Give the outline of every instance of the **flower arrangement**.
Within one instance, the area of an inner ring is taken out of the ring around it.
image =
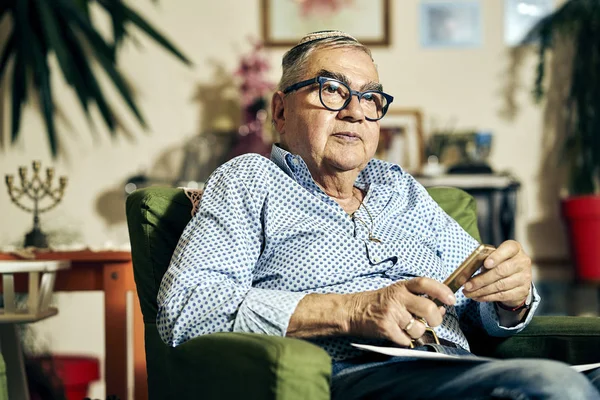
[[[234,75],[241,78],[240,88],[242,111],[242,125],[239,127],[237,141],[229,155],[229,159],[245,153],[256,153],[267,156],[270,152],[271,142],[264,137],[264,128],[268,113],[266,109],[268,103],[267,98],[276,86],[266,78],[266,74],[271,69],[264,51],[264,45],[260,42],[254,42],[252,51],[242,57],[240,64]]]

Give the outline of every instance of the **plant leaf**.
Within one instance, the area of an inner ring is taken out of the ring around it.
[[[55,8],[53,12],[47,4],[45,0],[36,0],[39,7],[40,18],[42,22],[43,28],[48,41],[49,48],[53,49],[56,55],[64,77],[67,82],[74,88],[80,103],[89,121],[88,102],[87,103],[88,94],[85,82],[78,67],[73,61],[68,49],[72,52],[77,51],[72,47],[78,47],[81,45],[77,41],[69,43],[64,36],[64,27],[68,26],[68,21],[61,21],[60,14],[55,11],[60,11],[60,8]]]
[[[23,54],[17,53],[15,56],[15,64],[13,70],[12,92],[11,129],[11,142],[14,143],[18,137],[20,126],[21,109],[26,97],[26,78],[24,68],[25,64],[23,60]]]
[[[39,42],[35,38],[30,43],[33,59],[35,81],[38,87],[40,98],[42,112],[46,123],[46,129],[52,155],[55,159],[57,155],[57,147],[56,132],[54,120],[54,107],[52,97],[52,91],[50,83],[50,70],[47,63],[47,52],[44,52]]]
[[[3,79],[4,71],[9,59],[13,52],[15,48],[15,44],[16,42],[14,29],[10,35],[4,47],[2,55],[0,57],[0,83]]]
[[[114,62],[114,52],[112,47],[106,43],[99,33],[96,30],[89,19],[85,17],[83,13],[76,7],[68,1],[62,0],[54,0],[56,7],[61,7],[61,14],[64,14],[65,20],[70,22],[78,27],[83,35],[91,46],[97,51],[102,52],[104,56]]]
[[[141,125],[145,128],[147,127],[145,120],[141,113],[138,109],[133,99],[132,95],[128,86],[123,79],[120,73],[111,61],[105,57],[101,52],[96,52],[96,58],[102,67],[112,81],[114,85],[121,95],[130,109],[135,115]],[[96,50],[93,46],[92,50]]]
[[[69,26],[64,26],[64,35],[68,45],[71,50],[74,61],[78,67],[85,83],[86,97],[92,99],[96,103],[103,118],[110,132],[114,134],[115,128],[115,120],[114,115],[107,103],[95,77],[93,72],[90,67],[85,52],[78,43],[75,34]]]
[[[78,9],[82,11],[85,16],[89,19],[89,0],[71,0],[71,1]]]
[[[73,75],[75,71],[70,64],[67,50],[63,40],[60,37],[60,33],[56,14],[53,13],[45,0],[35,0],[38,5],[42,28],[48,41],[49,45],[54,51],[56,55],[64,76],[68,83],[72,83]]]
[[[111,17],[112,21],[114,45],[115,50],[122,40],[125,35],[125,31],[124,26],[126,20],[123,10],[122,0],[112,0],[109,2],[103,2],[106,4],[101,4],[110,7],[107,11]]]
[[[167,50],[173,54],[187,65],[191,65],[191,61],[167,39],[162,35],[142,17],[137,13],[123,4],[123,8],[125,13],[126,18]],[[106,0],[99,0],[100,4]]]
[[[28,43],[32,32],[28,32],[27,16],[29,11],[27,1],[17,1],[14,8],[14,19],[16,47],[15,54],[15,62],[13,70],[12,95],[12,108],[11,117],[12,121],[11,142],[14,143],[18,137],[20,128],[22,105],[27,101],[27,80],[26,69],[29,57],[29,50]]]

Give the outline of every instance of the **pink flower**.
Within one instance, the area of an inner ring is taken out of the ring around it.
[[[242,105],[246,107],[254,103],[256,99],[266,96],[275,88],[274,84],[268,81],[264,75],[271,68],[263,51],[263,46],[261,42],[256,42],[252,52],[242,57],[240,65],[235,73],[236,76],[240,76],[242,79],[240,86],[242,101]]]
[[[303,17],[307,17],[311,14],[316,15],[330,14],[334,14],[344,7],[352,4],[354,0],[296,0],[301,6],[301,13]]]

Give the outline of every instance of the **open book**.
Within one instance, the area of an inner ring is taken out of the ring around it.
[[[462,356],[454,355],[449,355],[441,353],[423,351],[397,347],[386,347],[352,343],[352,345],[360,349],[379,353],[391,356],[409,357],[419,359],[446,360],[446,361],[451,360],[459,362],[485,362],[494,360],[496,359],[485,357],[481,357],[473,355]],[[595,363],[593,364],[573,365],[571,367],[580,372],[589,370],[600,367],[600,363]]]

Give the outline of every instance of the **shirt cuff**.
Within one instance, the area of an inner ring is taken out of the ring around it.
[[[276,290],[255,288],[251,288],[239,308],[233,328],[233,332],[244,332],[259,333],[278,336],[285,336],[290,319],[300,301],[307,293],[291,292]]]
[[[521,331],[529,324],[535,313],[541,300],[541,299],[533,283],[531,288],[532,292],[532,302],[524,320],[516,326],[510,327],[505,327],[500,324],[498,312],[493,302],[487,302],[479,303],[479,310],[484,329],[490,336],[499,337],[504,337],[511,336]]]

